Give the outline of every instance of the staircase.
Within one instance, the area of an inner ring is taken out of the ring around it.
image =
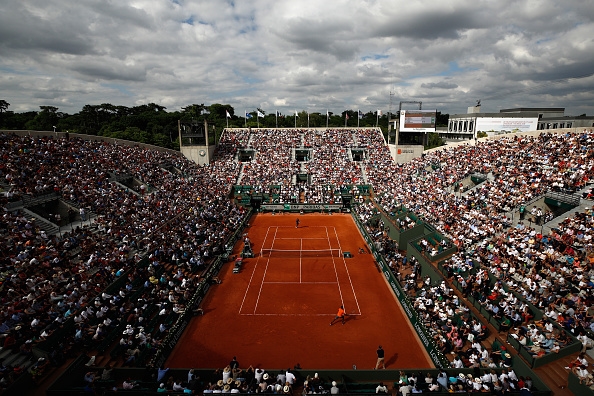
[[[35,224],[48,235],[53,235],[59,232],[60,227],[41,216],[25,208],[19,209],[24,213],[25,213],[27,218],[35,218]]]

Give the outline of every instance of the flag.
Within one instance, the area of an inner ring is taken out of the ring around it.
[[[277,111],[276,113],[277,117],[281,117],[281,115],[280,111]]]
[[[231,117],[230,113],[226,110],[226,118],[231,118]]]
[[[264,114],[260,111],[258,109],[257,114],[257,116],[263,118],[264,116]]]
[[[295,109],[295,117],[298,117],[298,113]]]
[[[358,114],[359,119],[362,119],[363,118],[363,114],[359,109]]]
[[[347,114],[345,111],[345,119],[348,120],[349,118],[348,112]]]
[[[379,110],[378,108],[377,113],[378,116],[382,116],[382,110]]]
[[[250,119],[254,116],[250,113],[246,112],[245,118],[246,117],[248,119]]]

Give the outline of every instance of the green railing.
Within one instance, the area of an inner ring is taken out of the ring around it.
[[[228,251],[226,248],[213,262],[205,274],[203,279],[198,285],[194,293],[187,304],[186,310],[179,317],[168,332],[160,347],[150,361],[148,366],[153,367],[159,367],[164,363],[179,340],[190,321],[194,313],[192,312],[199,306],[210,287],[210,283],[213,277],[217,275],[228,257]],[[242,235],[252,213],[251,208],[246,214],[234,233],[230,236],[226,242],[225,246],[233,246]]]
[[[563,347],[556,353],[549,353],[540,356],[536,356],[530,353],[527,347],[521,344],[509,334],[507,340],[528,363],[531,367],[536,368],[576,353],[581,349],[581,343],[569,332],[555,322],[551,321],[544,317],[542,311],[535,306],[515,290],[509,289],[507,285],[503,283],[503,289],[508,293],[514,294],[518,299],[528,306],[529,309],[534,316],[534,320],[545,320],[550,321],[557,330],[566,333],[568,337],[572,342],[568,345]],[[467,301],[474,306],[497,331],[500,331],[502,324],[485,307],[481,302],[472,296],[466,296]],[[443,261],[438,263],[437,267],[442,275],[446,277],[446,272]],[[488,272],[489,279],[492,284],[498,280],[492,273]],[[453,285],[460,291],[462,290],[458,281],[452,281]],[[476,272],[476,261],[475,266],[471,273]]]
[[[375,394],[375,388],[381,380],[391,390],[396,388],[400,371],[395,370],[294,370],[298,385],[302,384],[303,380],[308,377],[312,378],[316,372],[329,394],[330,382],[335,381],[341,390],[340,395],[360,395]],[[133,390],[124,390],[120,388],[116,390],[106,389],[103,395],[112,395],[116,396],[122,393],[131,396],[158,395],[157,390],[159,384],[153,379],[151,381],[151,374],[156,374],[156,369],[147,373],[146,369],[130,368],[116,368],[113,372],[113,385],[121,384],[124,379],[131,378],[138,381],[141,389]],[[45,393],[49,396],[77,395],[84,393],[79,379],[74,386],[72,378],[82,378],[88,369],[82,364],[78,364],[73,368],[68,370],[69,378],[61,378],[49,387]],[[514,369],[518,376],[533,376],[533,388],[530,394],[534,396],[548,396],[552,394],[551,390],[528,369],[520,367]],[[456,376],[460,374],[482,375],[486,371],[490,372],[491,369],[457,369],[445,371],[451,376]],[[439,373],[439,369],[406,369],[402,372],[409,376],[414,373],[430,374],[435,379]],[[188,369],[170,369],[167,374],[177,380],[186,381]],[[196,377],[203,379],[212,378],[213,369],[195,369],[194,373]],[[444,390],[437,392],[429,392],[430,395],[443,396],[449,394]],[[514,396],[520,395],[519,391],[510,391],[505,395]],[[504,370],[496,367],[495,372],[499,375]],[[279,368],[269,368],[268,372],[277,372]],[[166,394],[173,394],[177,395],[183,393],[170,391]],[[590,393],[574,393],[576,394],[590,396]],[[390,394],[396,394],[395,390]]]
[[[568,383],[568,389],[573,392],[574,395],[585,396],[594,396],[594,390],[588,386],[582,383],[581,382],[578,376],[576,376],[573,372],[569,372]]]
[[[419,318],[413,305],[404,291],[401,287],[381,254],[377,251],[373,242],[367,231],[361,222],[357,214],[353,212],[352,215],[359,230],[364,238],[376,261],[380,269],[405,312],[407,317],[418,335],[425,349],[429,355],[433,363],[437,367],[450,367],[449,361],[441,352],[433,340],[431,335]]]

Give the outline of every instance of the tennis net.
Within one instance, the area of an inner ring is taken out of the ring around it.
[[[341,249],[331,249],[309,250],[292,250],[270,249],[261,249],[261,257],[284,258],[305,258],[312,257],[310,258],[321,257],[341,257],[342,253]]]

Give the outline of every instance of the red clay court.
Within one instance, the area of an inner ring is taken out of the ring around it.
[[[246,230],[253,246],[254,258],[245,258],[240,273],[233,273],[234,262],[225,263],[219,275],[223,283],[212,286],[202,304],[204,315],[193,319],[165,365],[174,368],[222,368],[236,355],[243,368],[250,365],[271,369],[291,367],[298,363],[305,369],[351,369],[355,364],[359,370],[375,368],[377,346],[381,344],[386,352],[386,364],[388,368],[429,368],[433,366],[382,275],[378,270],[370,253],[359,254],[359,248],[366,246],[351,216],[346,214],[325,215],[321,214],[259,214],[252,217]],[[333,326],[329,326],[341,304],[348,314],[345,326],[338,321]],[[233,255],[239,254],[244,242],[238,242]],[[353,258],[344,258],[342,252],[350,252]],[[300,221],[299,228],[294,227],[297,217]]]

